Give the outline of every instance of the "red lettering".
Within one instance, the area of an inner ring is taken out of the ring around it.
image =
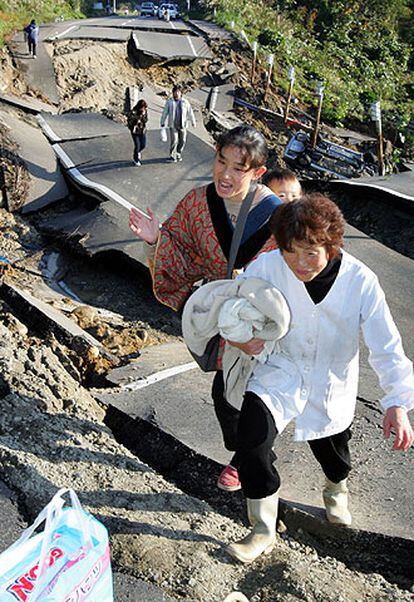
[[[63,552],[62,549],[58,548],[53,548],[50,552],[49,563],[49,567],[53,565],[59,558],[63,556]]]
[[[7,587],[7,591],[13,595],[18,600],[22,602],[26,601],[29,593],[34,589],[34,582],[37,578],[38,574],[39,564],[37,563],[32,567],[22,576],[16,579],[14,583]],[[53,548],[50,552],[47,564],[50,568],[59,558],[63,556],[63,551],[59,548]]]
[[[36,580],[39,566],[38,563],[30,569],[26,575],[27,575],[29,579],[34,580],[32,581]]]
[[[28,599],[28,595],[33,589],[34,585],[33,581],[29,580],[25,575],[13,584],[8,587],[7,590],[9,592],[18,600],[24,602]]]

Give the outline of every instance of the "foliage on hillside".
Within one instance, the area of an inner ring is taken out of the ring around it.
[[[414,114],[414,79],[410,74],[410,65],[413,61],[414,49],[414,0],[246,0],[205,0],[204,4],[216,13],[215,21],[229,29],[233,20],[235,32],[244,31],[250,41],[256,40],[263,60],[266,54],[275,54],[274,84],[284,92],[288,85],[287,72],[292,65],[296,71],[295,93],[304,103],[315,102],[315,85],[317,80],[323,80],[325,88],[323,115],[325,120],[335,124],[367,121],[369,108],[372,101],[380,99],[386,124],[402,132]]]
[[[16,30],[21,30],[34,17],[39,24],[53,21],[57,18],[63,16],[65,19],[82,17],[79,0],[0,0],[0,47],[4,45],[5,40]]]

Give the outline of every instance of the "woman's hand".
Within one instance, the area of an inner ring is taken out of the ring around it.
[[[384,436],[387,440],[392,432],[395,435],[393,447],[394,450],[398,450],[407,451],[413,443],[414,439],[414,435],[412,427],[405,408],[394,406],[387,409],[383,422],[383,428]]]
[[[129,215],[129,226],[133,233],[141,239],[150,244],[155,244],[158,239],[160,222],[149,207],[147,210],[150,217],[148,218],[135,208],[132,208]]]
[[[238,348],[248,355],[259,355],[263,350],[265,345],[265,341],[259,338],[252,338],[251,340],[244,343],[240,343],[228,340],[227,339],[227,343]]]

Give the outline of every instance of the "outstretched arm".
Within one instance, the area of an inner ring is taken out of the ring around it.
[[[159,234],[159,221],[150,208],[147,209],[149,216],[149,218],[135,208],[130,210],[129,219],[129,226],[133,233],[141,239],[150,244],[154,244],[157,242]]]
[[[383,422],[383,427],[384,437],[388,440],[392,432],[394,435],[394,440],[393,449],[398,450],[407,451],[412,445],[414,441],[414,433],[406,409],[402,407],[393,406],[388,408],[385,414]]]

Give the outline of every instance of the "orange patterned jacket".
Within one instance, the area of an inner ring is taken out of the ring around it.
[[[214,183],[192,190],[180,201],[171,216],[163,223],[154,256],[150,262],[154,294],[159,301],[175,310],[179,310],[183,306],[195,283],[202,280],[209,281],[225,278],[233,230],[223,200],[217,195]],[[243,268],[260,253],[274,249],[276,245],[267,225],[271,214],[280,201],[275,195],[270,194],[251,210],[244,229],[247,231],[250,215],[257,209],[259,226],[246,240],[242,240],[235,264],[235,269]]]

